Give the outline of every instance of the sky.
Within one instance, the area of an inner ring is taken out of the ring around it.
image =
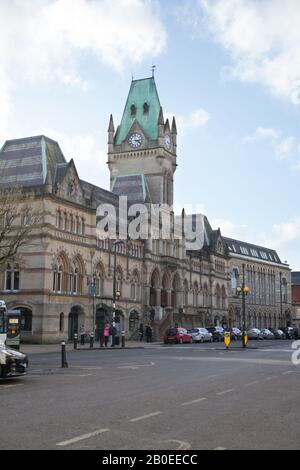
[[[300,51],[300,0],[143,0],[0,0],[0,146],[9,139],[43,134],[59,142],[67,160],[73,158],[81,178],[109,190],[109,174],[107,168],[107,131],[110,113],[114,116],[115,127],[120,121],[132,78],[137,79],[151,76],[151,66],[156,65],[155,79],[165,116],[175,115],[178,126],[178,166],[175,176],[175,205],[179,214],[182,207],[205,213],[214,229],[220,227],[223,235],[276,249],[282,261],[287,261],[294,270],[300,270]]]

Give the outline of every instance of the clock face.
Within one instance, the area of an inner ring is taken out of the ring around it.
[[[129,145],[133,148],[137,148],[141,146],[143,139],[141,134],[137,133],[132,133],[134,134],[131,134],[128,140]]]
[[[165,146],[169,151],[171,148],[172,143],[171,138],[169,134],[166,134],[164,138]]]

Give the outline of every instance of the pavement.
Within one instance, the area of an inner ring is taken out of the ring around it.
[[[116,346],[112,349],[110,345],[106,348],[100,348],[99,342],[95,342],[93,348],[90,348],[89,342],[82,345],[78,343],[77,350],[90,350],[92,349],[97,350],[108,351],[127,349],[137,349],[152,348],[164,344],[161,342],[151,342],[151,343],[135,341],[127,341],[125,344],[125,348],[121,348],[120,346]],[[57,344],[21,344],[20,351],[26,354],[41,354],[61,351],[61,343]],[[73,342],[66,342],[66,351],[74,350]]]
[[[293,364],[291,360],[293,350],[291,341],[265,341],[258,344],[256,349],[239,350],[235,349],[225,351],[220,344],[194,344],[165,346],[160,343],[143,344],[143,349],[129,348],[125,350],[117,349],[110,353],[105,353],[98,349],[87,351],[69,349],[67,353],[68,369],[60,368],[60,351],[41,345],[42,350],[29,353],[29,375],[16,379],[0,382],[0,395],[5,406],[0,421],[0,449],[14,449],[17,441],[18,449],[117,450],[143,450],[260,449],[299,449],[300,415],[299,401],[300,367]]]

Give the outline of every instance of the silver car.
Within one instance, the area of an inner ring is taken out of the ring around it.
[[[213,335],[205,328],[193,328],[190,333],[192,334],[193,342],[201,342],[199,343],[208,342],[213,342]]]
[[[261,331],[263,335],[263,338],[266,339],[274,339],[274,335],[270,330],[265,328],[266,329],[262,329]]]
[[[252,328],[247,331],[247,335],[249,340],[252,339],[258,340],[261,339],[261,340],[264,339],[263,334],[258,328]]]

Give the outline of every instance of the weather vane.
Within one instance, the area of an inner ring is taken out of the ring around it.
[[[156,67],[156,65],[153,65],[152,68],[152,77],[154,78],[155,71]]]

